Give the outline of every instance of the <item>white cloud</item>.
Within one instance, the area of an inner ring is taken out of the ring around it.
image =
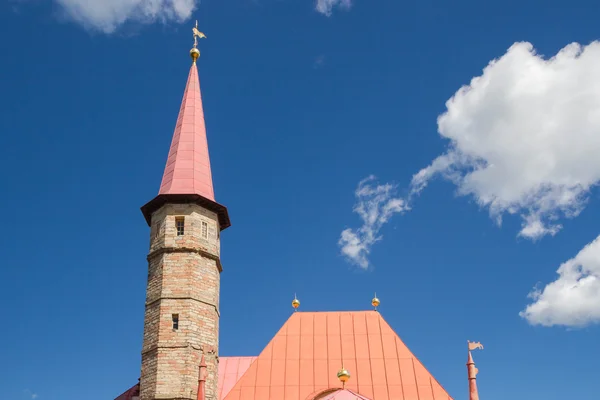
[[[110,34],[127,22],[131,21],[140,23],[171,22],[181,23],[189,19],[201,0],[54,0],[64,13],[66,17],[80,24],[85,28]],[[350,9],[353,0],[316,0],[315,9],[326,16],[331,16],[334,8]],[[17,7],[13,7],[15,12],[19,12]]]
[[[181,23],[190,17],[196,6],[196,0],[55,0],[62,8],[68,17],[88,28],[101,31],[105,33],[111,33],[127,21],[133,21],[147,23],[158,21],[165,22],[172,21]]]
[[[562,264],[557,271],[559,278],[555,281],[547,285],[541,290],[535,289],[528,296],[533,300],[520,315],[533,325],[551,326],[558,325],[573,327],[582,327],[594,323],[600,323],[600,236],[585,247],[573,258]]]
[[[356,230],[350,229],[346,229],[342,232],[338,243],[341,248],[341,253],[352,263],[366,270],[370,265],[368,258],[371,248],[374,244],[382,238],[379,234],[380,229],[389,219],[393,214],[408,211],[409,207],[404,199],[395,196],[396,189],[395,185],[387,184],[380,185],[375,183],[375,176],[370,176],[360,182],[355,193],[357,200],[353,210],[359,215],[363,223],[362,227]]]
[[[321,13],[327,16],[331,16],[334,7],[338,7],[348,9],[351,7],[351,0],[317,0],[316,5],[316,10]]]
[[[500,58],[489,63],[482,75],[472,79],[469,85],[458,90],[446,104],[448,110],[438,118],[438,130],[442,137],[451,140],[448,151],[434,160],[431,165],[417,173],[412,179],[412,194],[418,194],[434,176],[440,175],[456,184],[460,195],[473,196],[480,206],[488,208],[492,217],[499,223],[505,213],[521,215],[523,222],[519,236],[533,239],[556,234],[561,228],[558,219],[576,217],[585,207],[591,188],[600,182],[600,62],[600,42],[593,42],[586,47],[575,43],[567,46],[549,60],[537,55],[530,43],[516,43]]]

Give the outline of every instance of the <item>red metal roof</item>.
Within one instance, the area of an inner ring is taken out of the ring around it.
[[[453,400],[449,395],[410,351],[377,311],[362,312],[299,312],[292,315],[255,361],[221,400],[300,400],[313,399],[325,390],[332,388],[342,388],[336,373],[344,366],[352,375],[345,388],[372,400]]]
[[[218,387],[219,399],[223,399],[229,392],[235,384],[258,357],[220,357],[218,368]],[[139,396],[139,383],[116,398],[115,400],[132,400],[134,396]]]
[[[218,387],[219,399],[224,399],[227,394],[228,394],[235,384],[244,374],[250,366],[258,357],[220,357],[218,368]]]
[[[297,312],[292,315],[258,357],[221,357],[219,364],[219,399],[224,400],[383,400],[453,400],[449,395],[411,352],[378,312],[374,311],[358,312]],[[350,372],[351,377],[343,390],[336,376],[342,366]],[[128,400],[139,392],[139,384],[119,396],[116,400]]]
[[[197,68],[195,62],[191,67],[172,141],[168,158],[162,180],[159,195],[178,194],[198,194],[214,202],[214,193],[202,102]]]

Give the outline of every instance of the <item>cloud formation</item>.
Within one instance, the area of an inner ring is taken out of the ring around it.
[[[65,17],[81,25],[87,29],[108,34],[115,32],[119,27],[128,22],[132,22],[148,24],[156,22],[169,22],[182,23],[189,19],[201,0],[53,0],[59,6]],[[316,0],[315,5],[316,11],[327,16],[331,16],[334,8],[350,9],[353,0]],[[13,7],[14,12],[18,12],[18,8]]]
[[[349,9],[351,6],[351,0],[317,0],[316,5],[316,10],[321,13],[327,16],[331,16],[334,7],[337,7],[345,9]]]
[[[375,176],[370,176],[360,182],[355,192],[356,202],[353,211],[359,215],[363,225],[355,230],[349,228],[342,231],[341,236],[338,242],[342,254],[353,264],[363,269],[368,269],[370,265],[368,258],[372,246],[383,237],[379,233],[380,229],[390,218],[393,214],[408,211],[409,207],[404,199],[396,196],[396,186],[389,184],[377,184]]]
[[[165,22],[183,22],[189,18],[196,7],[197,0],[55,0],[69,18],[89,29],[100,31],[106,33],[111,33],[124,23],[130,21],[145,23],[150,23],[158,21]]]
[[[520,315],[533,325],[552,326],[558,325],[572,327],[581,327],[591,324],[600,322],[600,235],[595,240],[587,245],[573,258],[562,264],[557,271],[559,276],[557,280],[548,284],[541,290],[535,289],[528,295],[533,300]]]
[[[488,208],[491,216],[500,224],[504,213],[520,215],[523,221],[520,236],[536,240],[546,235],[555,235],[562,227],[558,219],[575,217],[584,209],[591,188],[600,182],[600,64],[600,42],[594,42],[585,47],[573,42],[548,60],[537,54],[530,43],[516,43],[500,58],[489,63],[482,75],[472,79],[469,85],[460,88],[446,104],[448,110],[438,117],[438,131],[442,137],[450,140],[449,149],[412,178],[412,195],[417,194],[437,175],[456,183],[459,195],[472,196],[480,206]]]

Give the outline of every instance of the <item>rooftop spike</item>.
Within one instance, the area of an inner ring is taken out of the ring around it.
[[[476,381],[476,375],[478,374],[478,370],[475,365],[471,352],[472,350],[479,349],[483,349],[483,345],[479,342],[472,342],[468,341],[468,359],[467,364],[469,384],[469,400],[479,400],[478,391]]]
[[[338,379],[339,379],[342,384],[342,387],[345,388],[346,381],[347,382],[350,378],[351,376],[349,371],[342,365],[342,369],[339,370],[337,374]]]
[[[374,308],[375,311],[377,311],[377,309],[381,302],[380,301],[376,294],[376,292],[373,299],[372,298],[372,303],[371,303]]]
[[[197,396],[197,400],[205,400],[205,391],[206,375],[206,371],[207,365],[206,363],[204,353],[201,357],[201,361],[199,367],[198,389]]]

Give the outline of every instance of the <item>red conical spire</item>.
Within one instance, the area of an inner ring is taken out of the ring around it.
[[[173,136],[169,153],[158,196],[142,207],[142,212],[150,225],[152,213],[167,203],[194,203],[214,212],[218,215],[220,231],[231,225],[226,207],[215,202],[203,107],[196,61],[201,53],[195,46],[190,52],[193,62],[190,69],[184,94]]]
[[[469,388],[469,400],[479,400],[478,392],[476,382],[476,377],[478,370],[475,365],[474,361],[472,357],[471,350],[468,353],[468,359],[467,366],[468,370]]]
[[[197,67],[195,61],[190,69],[188,78],[168,157],[161,184],[159,194],[197,194],[207,199],[214,201],[214,193],[202,102]]]

